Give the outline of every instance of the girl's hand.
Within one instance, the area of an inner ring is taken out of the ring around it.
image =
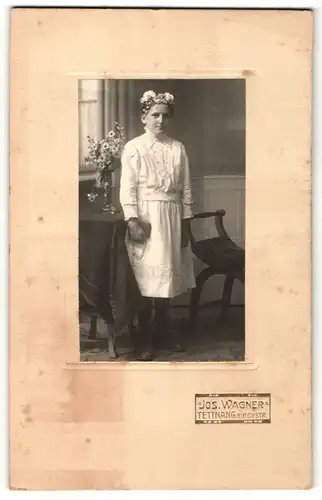
[[[145,232],[137,219],[131,219],[128,223],[128,228],[130,239],[136,243],[143,243],[146,241],[146,237]]]

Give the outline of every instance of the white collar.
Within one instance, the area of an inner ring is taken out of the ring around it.
[[[144,138],[148,146],[149,144],[150,148],[152,146],[157,142],[162,143],[167,143],[172,140],[166,134],[162,134],[162,136],[160,137],[153,134],[152,132],[145,128]]]

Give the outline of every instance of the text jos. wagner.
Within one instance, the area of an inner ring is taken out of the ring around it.
[[[222,399],[209,400],[205,399],[201,399],[200,401],[197,401],[196,410],[196,415],[197,419],[235,418],[246,418],[259,419],[267,417],[267,414],[264,407],[267,405],[267,401],[257,400],[244,400]]]

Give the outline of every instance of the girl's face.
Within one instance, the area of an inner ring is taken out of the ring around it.
[[[155,135],[163,134],[166,131],[170,117],[170,111],[168,106],[164,104],[157,104],[152,106],[146,114],[143,114],[141,118],[147,129]]]

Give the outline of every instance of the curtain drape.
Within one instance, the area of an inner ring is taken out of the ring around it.
[[[116,121],[124,128],[127,141],[136,135],[135,126],[135,109],[134,82],[126,80],[103,80],[102,96],[103,106],[102,105],[103,115],[103,133],[104,135],[113,128]],[[120,172],[116,171],[112,176],[113,187],[118,186],[120,179]]]
[[[120,125],[124,127],[126,136],[128,140],[134,137],[137,133],[137,105],[135,93],[135,81],[123,80],[103,80],[103,110],[104,116],[103,120],[104,124],[104,135],[113,128],[115,121],[119,122]]]

